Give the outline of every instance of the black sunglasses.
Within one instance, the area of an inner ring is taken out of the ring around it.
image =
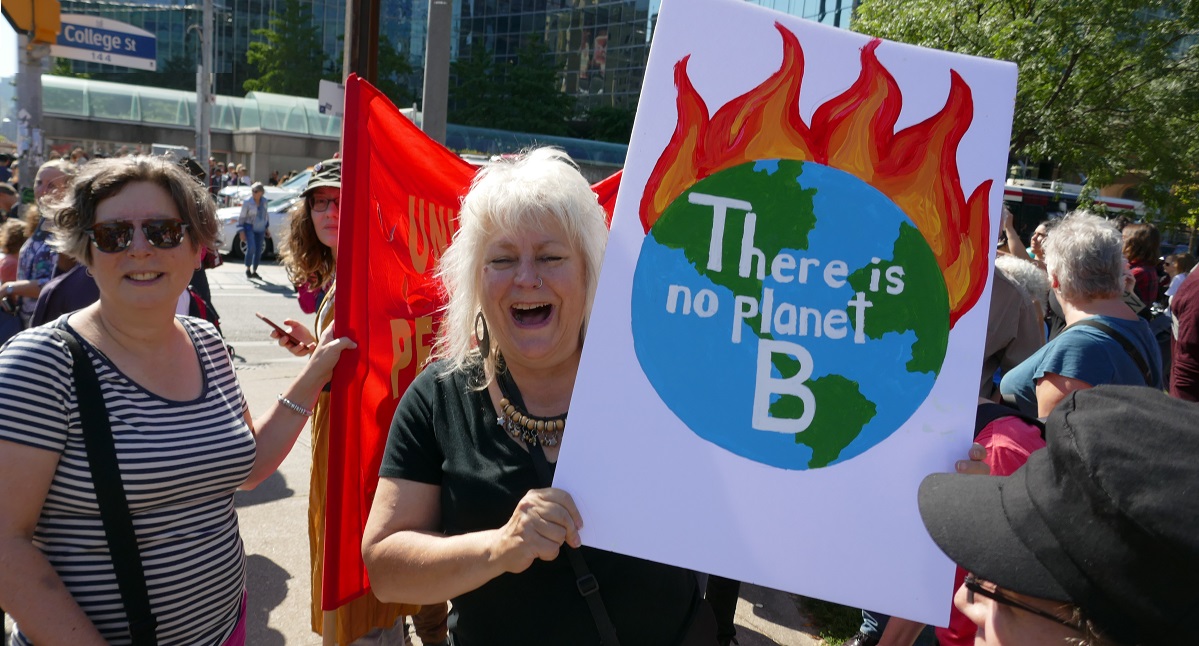
[[[1077,623],[1064,619],[1044,610],[1032,606],[1005,595],[996,587],[989,589],[973,574],[968,574],[964,581],[964,585],[967,590],[967,603],[974,604],[973,594],[978,594],[1000,604],[1023,610],[1076,631],[1082,629]]]
[[[144,220],[139,223],[122,220],[112,221],[95,224],[87,230],[90,238],[98,250],[105,253],[118,253],[132,246],[135,226],[139,226],[151,246],[160,249],[172,249],[181,245],[188,225],[179,219],[160,218]]]

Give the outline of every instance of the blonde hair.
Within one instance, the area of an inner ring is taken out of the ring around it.
[[[566,153],[558,149],[546,147],[530,150],[512,159],[494,163],[477,174],[467,195],[463,198],[458,228],[436,271],[445,289],[446,305],[431,359],[446,359],[446,374],[482,360],[486,380],[478,387],[485,387],[495,373],[495,354],[483,358],[476,346],[476,321],[482,311],[481,293],[484,248],[496,236],[523,230],[540,230],[556,224],[564,231],[573,250],[581,254],[584,261],[586,288],[583,322],[579,334],[582,341],[593,301],[608,233],[605,214],[589,184]]]

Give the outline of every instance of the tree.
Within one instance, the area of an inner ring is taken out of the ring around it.
[[[574,99],[558,90],[558,69],[543,42],[531,40],[519,50],[515,60],[493,59],[491,53],[482,48],[472,49],[471,56],[452,63],[452,70],[457,81],[451,89],[449,119],[458,124],[551,135],[566,135],[568,121],[574,114]]]
[[[382,35],[379,45],[378,56],[378,89],[382,92],[399,108],[411,107],[414,98],[408,82],[414,70],[407,56],[391,43],[386,35]]]
[[[1099,188],[1132,168],[1152,177],[1144,198],[1162,208],[1170,201],[1169,184],[1182,168],[1194,167],[1197,131],[1194,125],[1179,130],[1178,117],[1196,115],[1194,104],[1182,110],[1186,93],[1195,93],[1195,60],[1199,50],[1187,44],[1189,36],[1199,31],[1199,7],[1189,0],[862,0],[852,28],[871,35],[934,48],[1017,62],[1019,74],[1010,157],[1035,162],[1050,160],[1065,174],[1077,173],[1090,186]]]
[[[249,43],[246,60],[256,68],[256,77],[247,79],[242,86],[247,92],[258,91],[305,97],[316,97],[318,93],[318,79],[329,77],[327,63],[309,5],[297,0],[283,0],[282,13],[270,12],[269,28],[252,30],[251,34],[264,40]]]
[[[628,145],[635,116],[635,111],[631,109],[613,106],[596,106],[588,110],[576,121],[571,124],[571,136],[582,138]]]

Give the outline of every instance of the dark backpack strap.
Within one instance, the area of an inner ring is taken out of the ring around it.
[[[121,600],[126,610],[133,646],[154,646],[156,642],[156,620],[151,611],[145,577],[131,515],[123,487],[108,414],[103,400],[98,378],[84,348],[71,333],[61,328],[54,328],[54,333],[68,345],[73,359],[73,372],[83,437],[102,522],[117,578]]]
[[[1082,325],[1098,329],[1120,344],[1136,365],[1141,373],[1146,385],[1152,387],[1154,382],[1149,366],[1141,353],[1125,336],[1106,324],[1093,319],[1082,319],[1068,327],[1073,327]]]
[[[619,646],[619,640],[614,626],[611,621],[599,592],[599,583],[590,571],[582,554],[579,550],[563,544],[561,550],[565,553],[576,576],[576,587],[586,601],[600,635],[602,646]],[[553,478],[552,470],[541,446],[538,444],[528,447],[541,484],[545,487],[551,486]]]
[[[977,405],[974,435],[976,439],[986,426],[1000,419],[1008,417],[1017,417],[1028,424],[1038,428],[1043,439],[1045,435],[1045,425],[1041,420],[1026,414],[1013,407],[997,403],[988,402]]]

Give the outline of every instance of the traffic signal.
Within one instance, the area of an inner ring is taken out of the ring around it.
[[[4,0],[2,6],[3,14],[15,30],[28,36],[33,43],[55,44],[60,28],[60,0]]]

